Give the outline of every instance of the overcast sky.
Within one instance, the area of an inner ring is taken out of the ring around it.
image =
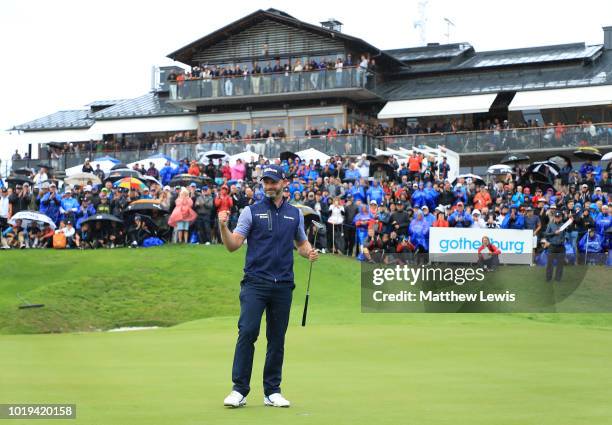
[[[426,42],[470,42],[477,51],[577,42],[600,45],[603,41],[602,26],[612,25],[612,8],[607,0],[584,0],[578,3],[565,3],[557,1],[516,1],[512,2],[429,0],[424,8],[419,8],[419,1],[410,0],[398,1],[355,2],[320,0],[296,1],[291,0],[262,2],[235,0],[228,2],[190,1],[68,0],[0,0],[0,44],[2,95],[0,106],[0,129],[5,129],[59,110],[80,108],[94,100],[136,97],[147,92],[150,87],[151,66],[172,63],[165,56],[178,48],[258,9],[277,8],[301,20],[314,24],[332,17],[344,23],[343,32],[363,39],[381,49],[422,46],[420,33],[414,24],[424,16],[426,20]],[[448,38],[445,18],[455,23]],[[0,157],[4,156],[5,149],[0,149]]]

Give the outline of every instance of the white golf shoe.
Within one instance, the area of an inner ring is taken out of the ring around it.
[[[224,400],[224,406],[233,407],[235,408],[240,407],[246,405],[246,397],[245,397],[240,393],[236,391],[232,391]]]
[[[264,403],[266,406],[281,407],[290,407],[290,402],[283,397],[280,393],[275,393],[264,397]]]

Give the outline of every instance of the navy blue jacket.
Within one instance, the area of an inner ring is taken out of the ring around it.
[[[245,260],[244,273],[245,279],[263,280],[268,282],[289,284],[294,286],[293,257],[294,240],[299,242],[306,239],[304,228],[304,219],[301,210],[283,200],[281,205],[278,209],[273,201],[265,197],[261,201],[244,208],[241,214],[235,231],[247,238],[247,251]]]

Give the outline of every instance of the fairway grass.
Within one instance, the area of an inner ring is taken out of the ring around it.
[[[87,425],[264,424],[279,422],[286,424],[474,424],[559,425],[609,424],[612,413],[612,366],[612,321],[609,314],[367,314],[360,312],[359,264],[353,260],[325,255],[314,267],[307,327],[300,326],[307,273],[307,261],[296,259],[296,289],[287,341],[282,390],[293,406],[289,409],[264,408],[261,378],[265,347],[265,326],[257,343],[251,391],[246,408],[234,410],[223,408],[222,401],[231,388],[231,365],[237,332],[238,294],[244,251],[229,255],[219,247],[190,246],[87,252],[23,251],[2,253],[0,261],[18,265],[4,275],[0,285],[0,403],[77,403],[77,420],[12,420],[10,424],[45,424],[70,423]],[[172,327],[130,332],[103,332],[94,330],[130,326],[160,325]],[[18,310],[17,293],[32,303],[45,303],[42,309]]]

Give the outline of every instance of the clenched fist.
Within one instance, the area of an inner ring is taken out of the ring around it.
[[[222,225],[227,225],[227,224],[229,217],[229,212],[226,210],[221,210],[223,211],[219,211],[218,216],[219,223]]]

